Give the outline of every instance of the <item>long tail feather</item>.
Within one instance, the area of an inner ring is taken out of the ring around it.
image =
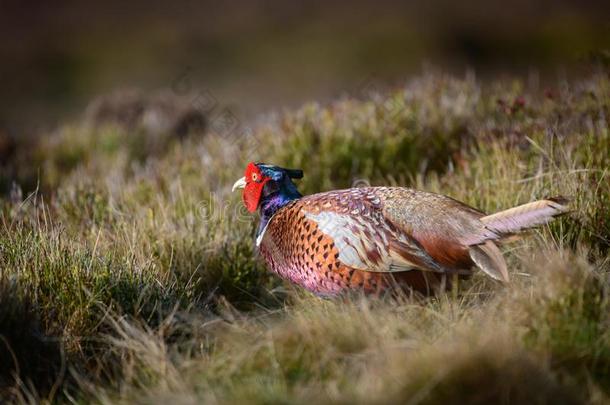
[[[499,235],[509,235],[530,228],[547,223],[555,217],[570,212],[567,206],[568,200],[562,197],[555,197],[529,203],[480,218],[488,229]]]

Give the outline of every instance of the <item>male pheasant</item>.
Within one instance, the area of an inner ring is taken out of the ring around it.
[[[243,201],[249,212],[260,211],[261,219],[256,238],[256,245],[272,271],[316,294],[323,296],[333,296],[353,289],[378,294],[398,285],[407,287],[422,294],[429,295],[448,285],[448,276],[472,274],[472,268],[478,268],[493,278],[505,282],[509,280],[506,263],[495,242],[520,231],[549,222],[554,217],[568,211],[563,198],[551,198],[530,203],[489,215],[449,197],[437,194],[398,187],[366,187],[325,192],[307,196],[301,196],[292,180],[302,178],[304,172],[261,163],[248,163],[244,176],[234,184],[233,190],[243,188]]]

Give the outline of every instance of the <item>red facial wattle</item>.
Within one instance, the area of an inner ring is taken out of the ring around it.
[[[265,184],[271,179],[263,175],[259,168],[253,163],[249,163],[245,172],[245,178],[246,184],[242,195],[243,201],[248,211],[253,213],[257,210],[262,192]]]

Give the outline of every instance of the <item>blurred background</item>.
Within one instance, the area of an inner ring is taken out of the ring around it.
[[[92,99],[119,89],[136,89],[153,92],[166,89],[183,94],[204,91],[207,100],[229,106],[238,117],[247,120],[262,112],[297,105],[307,100],[325,100],[348,93],[371,77],[387,85],[393,85],[432,66],[459,75],[471,72],[483,80],[491,75],[533,76],[556,80],[558,75],[572,76],[589,67],[591,60],[608,60],[610,45],[610,1],[469,1],[351,2],[329,1],[290,2],[240,1],[128,1],[110,0],[95,3],[65,0],[51,2],[13,1],[0,1],[0,136],[21,137],[37,133],[83,112]]]

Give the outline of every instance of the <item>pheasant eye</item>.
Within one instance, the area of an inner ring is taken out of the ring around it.
[[[256,181],[254,182],[258,181],[259,177],[257,173],[252,173],[252,176],[251,174],[252,181]]]

